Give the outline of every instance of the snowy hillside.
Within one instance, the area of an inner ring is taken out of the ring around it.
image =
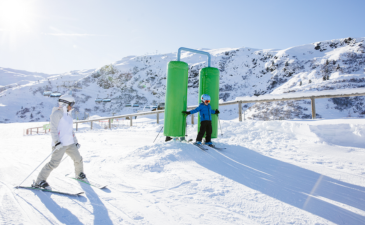
[[[203,49],[212,55],[212,66],[220,69],[220,99],[227,101],[243,96],[250,96],[274,93],[279,94],[293,92],[315,91],[365,87],[365,55],[364,38],[347,38],[315,43],[280,50],[261,50],[249,48]],[[87,115],[109,116],[113,113],[118,114],[132,113],[134,109],[126,108],[126,104],[155,105],[160,102],[164,102],[166,86],[166,68],[169,61],[176,60],[176,53],[126,57],[110,65],[105,66],[99,69],[75,73],[81,76],[73,77],[71,73],[55,76],[49,80],[45,79],[25,85],[8,89],[0,93],[0,122],[46,121],[50,113],[52,105],[56,105],[56,99],[52,99],[42,96],[43,91],[49,89],[56,91],[58,85],[65,81],[77,79],[77,86],[83,89],[72,92],[78,102],[76,110],[80,112],[80,117]],[[249,104],[243,106],[247,117],[263,120],[276,119],[311,118],[310,101],[304,101]],[[365,113],[364,97],[324,99],[316,100],[317,118],[362,117]],[[188,105],[196,105],[198,97],[198,74],[200,69],[206,66],[206,57],[195,53],[183,52],[182,59],[190,65],[189,76]],[[222,108],[223,115],[228,119],[237,118],[237,106],[228,106]],[[113,99],[110,103],[95,103],[96,97]],[[58,90],[65,93],[67,89]]]
[[[76,134],[82,146],[80,150],[84,160],[85,173],[90,178],[109,185],[105,190],[96,189],[67,178],[65,174],[73,173],[73,164],[68,157],[49,177],[48,182],[56,189],[66,191],[85,191],[82,196],[74,197],[15,188],[50,152],[50,135],[21,136],[21,128],[40,125],[36,123],[22,123],[0,124],[1,147],[0,170],[0,224],[179,224],[348,224],[355,225],[365,223],[365,143],[363,139],[365,132],[365,119],[353,119],[290,121],[250,121],[242,122],[222,120],[222,134],[215,140],[218,146],[228,148],[221,151],[211,149],[205,152],[188,143],[172,142],[165,143],[162,136],[152,143],[161,127],[152,120],[141,118],[135,121],[137,126],[131,127],[127,125],[107,130],[96,124],[93,131],[85,124]],[[196,138],[196,125],[188,125],[188,138]],[[39,170],[23,183],[28,186],[36,176]]]
[[[6,68],[1,68],[0,66],[0,90],[2,90],[7,86],[14,85],[12,86],[23,85],[29,83],[32,81],[36,81],[44,79],[52,75],[41,73],[36,73],[25,71],[18,70]]]

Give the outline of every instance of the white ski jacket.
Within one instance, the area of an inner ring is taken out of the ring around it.
[[[67,112],[67,108],[65,107],[54,107],[51,114],[50,119],[50,125],[52,140],[52,146],[55,146],[56,143],[61,142],[63,146],[67,146],[72,144],[74,143],[78,143],[77,139],[73,130],[73,120],[69,112]]]

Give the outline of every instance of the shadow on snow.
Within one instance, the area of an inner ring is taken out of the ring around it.
[[[82,225],[83,223],[79,221],[78,217],[73,214],[66,208],[60,206],[49,196],[54,194],[57,195],[63,195],[61,194],[51,193],[47,193],[39,191],[34,191],[35,195],[37,195],[41,201],[46,207],[61,223],[68,224],[78,224]],[[77,199],[83,201],[81,202],[86,202],[86,198],[82,196],[70,196],[69,198]]]
[[[38,192],[34,192],[39,198],[41,201],[47,208],[61,223],[68,224],[84,224],[78,220],[78,216],[73,214],[67,209],[58,205],[49,195],[54,193],[45,193],[36,191]],[[92,214],[94,217],[94,224],[101,224],[106,225],[113,224],[109,216],[108,211],[93,189],[93,188],[88,185],[80,183],[82,188],[83,189],[93,208]],[[83,196],[71,196],[68,198],[72,198],[86,203],[87,199]]]
[[[91,204],[93,208],[94,221],[94,225],[95,224],[112,225],[113,223],[110,218],[107,209],[100,199],[98,195],[91,186],[88,185],[83,183],[80,183],[80,184]]]
[[[265,156],[246,148],[239,146],[230,146],[226,145],[227,150],[219,151],[211,149],[207,152],[209,155],[196,154],[190,151],[187,153],[194,161],[208,169],[241,184],[288,204],[311,213],[338,224],[364,224],[365,217],[317,198],[321,197],[365,211],[365,188],[360,186],[349,184],[323,175],[294,165]]]

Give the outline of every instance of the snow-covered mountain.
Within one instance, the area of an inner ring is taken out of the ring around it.
[[[44,79],[52,75],[41,73],[18,70],[7,68],[1,68],[0,66],[0,78],[1,76],[0,83],[0,90],[4,90],[4,87],[13,86],[23,85],[33,81],[36,81]]]
[[[267,94],[280,94],[284,93],[328,90],[365,87],[365,55],[364,38],[347,38],[314,43],[281,50],[262,50],[249,48],[201,49],[212,54],[212,66],[220,69],[220,99],[228,101],[240,96],[249,96]],[[82,71],[75,71],[59,75],[46,76],[38,81],[33,81],[0,91],[0,122],[46,121],[50,114],[52,106],[56,105],[56,99],[43,96],[45,90],[57,91],[57,86],[66,85],[68,81],[81,88],[73,90],[73,95],[77,101],[76,111],[80,111],[79,118],[83,118],[86,114],[93,115],[108,116],[114,113],[118,115],[134,111],[125,104],[154,105],[160,102],[164,102],[166,87],[166,70],[168,61],[176,60],[176,53],[136,56],[129,56],[111,64],[98,69]],[[246,111],[246,118],[267,119],[311,118],[310,101],[303,100],[271,103],[249,104],[243,106]],[[365,114],[364,97],[324,99],[316,99],[317,118],[334,118],[352,116],[361,117]],[[189,64],[188,105],[196,105],[198,101],[199,70],[207,65],[205,56],[183,51],[182,60]],[[237,117],[237,106],[228,106],[221,108],[223,118],[232,119]],[[98,103],[94,102],[97,97],[102,98],[112,98],[111,102]],[[58,86],[58,91],[64,93],[68,90]],[[5,85],[1,78],[0,85]]]

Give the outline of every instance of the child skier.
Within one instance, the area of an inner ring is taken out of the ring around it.
[[[205,134],[206,134],[205,141],[206,139],[206,144],[210,146],[214,146],[213,145],[211,141],[212,127],[211,118],[211,114],[218,114],[220,113],[218,109],[214,110],[211,109],[210,102],[210,96],[206,94],[202,94],[201,99],[202,103],[196,108],[193,110],[189,111],[185,111],[181,112],[184,113],[188,115],[200,112],[200,119],[201,123],[200,130],[197,136],[196,140],[196,144],[201,145],[202,139],[204,135]]]
[[[36,182],[31,186],[52,190],[50,186],[46,181],[53,169],[57,168],[61,161],[64,153],[68,154],[74,162],[75,172],[75,177],[78,179],[86,179],[86,176],[83,172],[83,160],[79,152],[80,144],[79,145],[73,130],[73,120],[71,116],[71,110],[75,103],[75,99],[72,96],[64,95],[59,98],[59,107],[54,107],[51,114],[50,119],[50,125],[52,141],[52,151],[54,151],[49,162],[43,167],[38,176]]]

